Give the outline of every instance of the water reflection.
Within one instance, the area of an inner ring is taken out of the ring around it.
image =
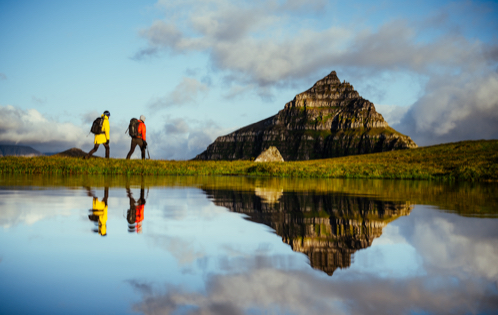
[[[104,187],[104,195],[101,201],[90,188],[87,188],[88,195],[93,197],[92,204],[92,209],[89,210],[90,214],[88,216],[89,220],[95,222],[98,227],[92,231],[106,237],[107,233],[108,206],[109,187]]]
[[[496,314],[498,310],[498,229],[497,185],[390,181],[306,180],[233,178],[147,177],[30,177],[0,176],[0,290],[3,299],[0,305],[0,314],[140,313],[145,314],[429,314]],[[96,233],[109,234],[105,239],[89,233],[88,211],[91,198]],[[147,224],[139,226],[144,216],[139,207],[147,205]],[[94,261],[99,261],[99,268],[87,268]]]
[[[351,265],[353,254],[357,251],[371,246],[374,239],[382,235],[382,230],[390,222],[402,216],[409,215],[414,206],[407,202],[383,201],[372,198],[339,194],[329,194],[318,192],[290,192],[272,191],[266,188],[263,194],[261,189],[257,189],[253,192],[243,191],[203,189],[215,204],[227,208],[233,212],[246,214],[250,221],[264,224],[272,228],[294,251],[306,254],[313,268],[321,270],[331,276],[337,268],[346,268]]]
[[[129,199],[129,208],[127,211],[127,216],[126,216],[128,223],[128,232],[132,233],[136,232],[137,233],[142,233],[142,222],[144,219],[144,208],[146,203],[145,192],[143,184],[140,189],[140,196],[138,200],[134,200],[132,192],[129,186],[126,189],[126,193]]]

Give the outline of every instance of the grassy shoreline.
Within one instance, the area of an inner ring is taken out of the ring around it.
[[[95,159],[85,160],[78,158],[50,156],[46,157],[0,157],[0,174],[55,174],[124,175],[141,175],[234,176],[281,177],[312,178],[354,178],[377,179],[459,180],[472,181],[498,181],[498,140],[481,140],[479,141],[466,141],[413,149],[318,160],[275,163],[256,163],[248,161],[178,161],[156,160]]]

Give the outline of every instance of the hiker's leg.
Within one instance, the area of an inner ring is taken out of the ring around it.
[[[105,148],[105,158],[109,159],[110,153],[110,145],[106,143],[103,144]]]
[[[146,148],[144,143],[142,139],[140,139],[140,143],[139,143],[141,151],[141,156],[143,161],[145,158],[145,150]]]
[[[137,144],[138,143],[134,140],[136,140],[134,137],[131,142],[131,145],[130,150],[126,158],[126,159],[130,159],[130,158],[134,152],[135,148]]]
[[[97,150],[99,146],[99,144],[95,144],[94,147],[85,157],[87,159],[93,155]]]

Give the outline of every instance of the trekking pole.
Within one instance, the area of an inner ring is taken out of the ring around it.
[[[148,148],[148,145],[147,147],[148,158],[150,161],[150,156]]]

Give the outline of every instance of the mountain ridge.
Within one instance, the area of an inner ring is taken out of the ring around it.
[[[193,159],[198,160],[249,160],[259,155],[262,151],[271,146],[275,146],[286,161],[291,160],[308,160],[413,148],[418,147],[411,138],[398,132],[389,126],[381,114],[376,111],[374,104],[362,98],[350,83],[345,81],[341,82],[333,70],[330,74],[319,80],[309,89],[296,95],[293,100],[285,104],[284,108],[275,115],[241,128],[227,135],[219,137],[203,152]]]

